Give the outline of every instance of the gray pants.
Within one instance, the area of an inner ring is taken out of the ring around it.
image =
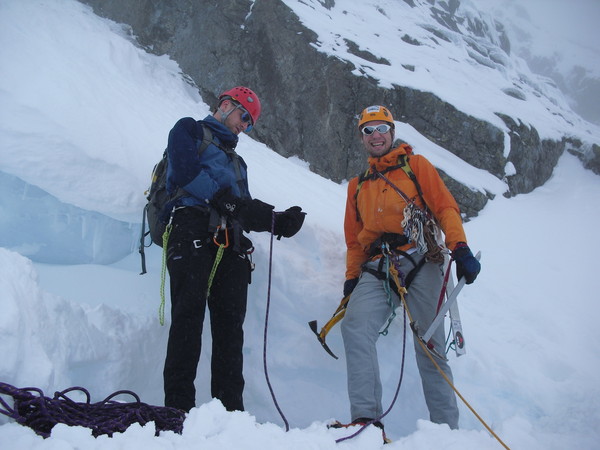
[[[376,345],[381,330],[391,313],[383,281],[368,272],[363,272],[350,298],[341,327],[345,350],[347,365],[348,391],[350,400],[352,421],[361,418],[376,418],[382,415],[382,391]],[[447,423],[453,430],[458,428],[458,410],[454,392],[438,371],[416,339],[414,343],[417,364],[431,421],[435,423]],[[443,278],[440,264],[425,263],[410,285],[406,299],[412,320],[419,323],[423,334],[431,323],[435,315]],[[445,348],[445,336],[444,327],[440,326],[433,336],[432,341],[438,351],[443,352]],[[407,275],[414,265],[406,258],[401,258],[400,270]],[[448,364],[437,357],[436,361],[447,376],[452,380],[452,373]],[[396,307],[400,306],[399,297],[392,292],[392,298]],[[377,270],[378,262],[369,262],[367,267]],[[417,262],[424,256],[413,253],[412,258]]]

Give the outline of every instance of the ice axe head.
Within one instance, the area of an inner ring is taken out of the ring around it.
[[[331,350],[326,343],[324,333],[322,336],[323,330],[320,334],[318,331],[317,321],[313,319],[313,321],[308,322],[308,324],[310,328],[314,333],[317,337],[322,346],[328,354],[332,356],[333,358],[338,359],[338,358]]]

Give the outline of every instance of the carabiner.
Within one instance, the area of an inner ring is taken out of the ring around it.
[[[219,225],[213,236],[213,241],[215,245],[219,247],[223,245],[223,248],[227,248],[229,245],[229,236],[227,227],[223,227],[223,228]],[[218,234],[220,229],[224,229],[225,239],[225,243],[223,244],[219,243],[217,239]]]

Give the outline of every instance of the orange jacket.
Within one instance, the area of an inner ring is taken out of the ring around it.
[[[379,178],[364,181],[357,197],[358,176],[349,181],[345,215],[344,229],[347,248],[346,267],[346,280],[360,276],[362,264],[367,261],[369,246],[384,233],[403,233],[402,221],[404,217],[403,213],[406,203],[403,199],[386,181]],[[466,240],[459,208],[454,198],[443,182],[434,166],[422,155],[410,155],[409,164],[421,187],[425,201],[444,232],[446,246],[451,249],[459,242],[466,242]],[[423,206],[415,185],[402,168],[388,171],[385,176],[418,205]],[[390,166],[397,165],[399,156],[403,154],[411,154],[412,150],[407,144],[402,144],[380,158],[368,158],[369,166],[381,171]],[[401,248],[405,250],[415,245],[411,243]]]

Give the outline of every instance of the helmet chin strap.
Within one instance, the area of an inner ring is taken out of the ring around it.
[[[219,104],[217,108],[217,109],[220,114],[220,120],[219,120],[224,126],[226,120],[231,113],[237,109],[237,107],[232,108],[232,109],[227,112],[225,112],[221,109]],[[227,97],[222,100],[221,104],[226,100],[230,100],[230,104],[232,102],[231,97]]]
[[[220,112],[220,117],[219,121],[224,125],[225,125],[225,122],[228,117],[234,110],[234,109],[231,110],[227,112],[224,112],[219,106],[218,109],[217,107],[219,114]]]

